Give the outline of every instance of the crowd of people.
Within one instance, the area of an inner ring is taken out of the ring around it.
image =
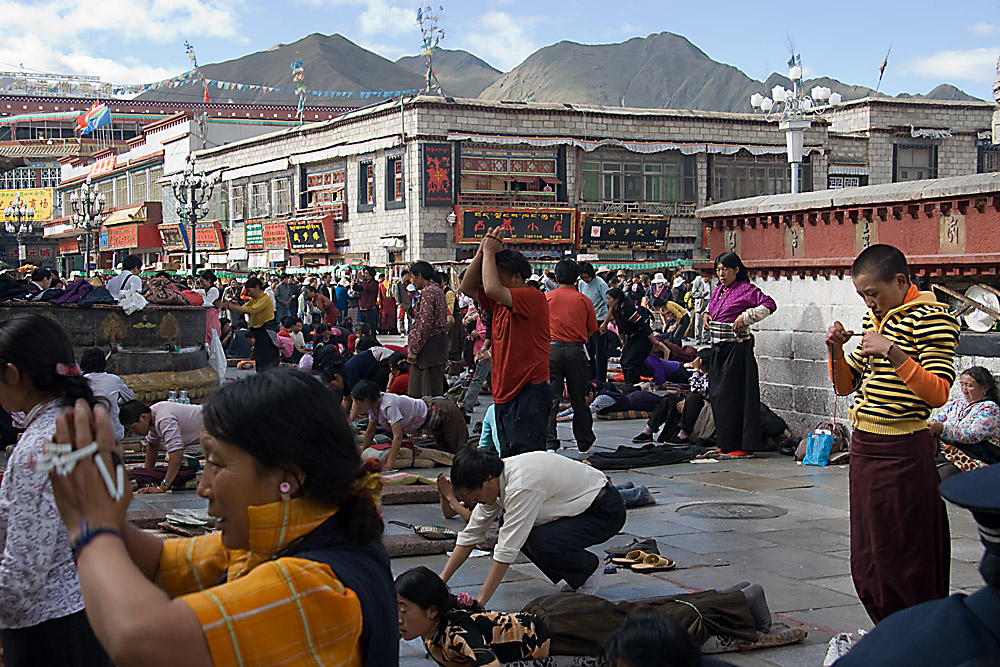
[[[113,372],[103,349],[87,349],[78,360],[65,330],[41,313],[17,315],[0,322],[0,405],[22,430],[0,485],[0,640],[6,665],[257,664],[397,664],[399,647],[385,637],[420,638],[436,663],[483,666],[553,655],[603,655],[613,666],[713,664],[698,649],[709,629],[753,641],[771,625],[761,586],[747,583],[684,595],[616,603],[598,597],[605,564],[589,549],[614,537],[624,527],[628,493],[595,467],[551,452],[561,447],[556,421],[566,418],[580,453],[595,446],[594,416],[612,406],[642,404],[652,413],[635,443],[651,442],[661,429],[675,443],[690,442],[709,420],[721,455],[744,456],[762,448],[760,391],[751,328],[778,309],[731,251],[714,259],[714,277],[623,274],[566,259],[541,277],[497,228],[488,232],[454,288],[449,274],[419,260],[391,281],[369,267],[349,278],[253,275],[236,284],[203,270],[195,281],[161,274],[143,281],[137,258],[126,258],[119,274],[101,286],[115,302],[175,294],[206,309],[206,345],[217,343],[234,359],[253,359],[257,373],[222,386],[204,406],[175,399],[146,404]],[[995,498],[1000,422],[997,382],[985,367],[953,368],[959,326],[947,307],[913,285],[904,255],[892,246],[874,245],[856,259],[850,275],[867,308],[856,349],[843,349],[856,333],[836,321],[826,333],[830,378],[838,394],[854,393],[850,465],[851,571],[859,597],[878,628],[844,659],[844,664],[906,664],[890,635],[921,603],[942,625],[979,622],[1000,606],[1000,503]],[[466,521],[440,574],[418,567],[392,579],[378,507],[383,476],[398,466],[405,440],[416,437],[452,458],[451,476],[438,478],[443,511]],[[128,472],[139,494],[165,493],[197,485],[218,530],[202,537],[161,540],[125,520],[133,485],[124,483],[119,443],[127,432],[143,437],[144,464]],[[986,547],[984,593],[948,598],[950,533],[942,496],[973,511]],[[515,614],[488,611],[488,604],[521,554],[561,591],[532,600]],[[485,579],[476,595],[452,595],[447,584],[499,519],[499,535]],[[27,299],[70,288],[38,268],[22,288]],[[1000,655],[996,636],[963,645],[969,659]],[[467,428],[485,386],[493,394],[478,437]],[[642,380],[687,385],[685,396],[656,394]],[[405,347],[382,343],[378,336],[405,332]],[[374,460],[362,461],[379,435],[387,444]],[[621,366],[620,382],[609,382],[609,360]],[[668,569],[674,563],[657,555],[646,567]],[[948,401],[957,374],[963,397]],[[448,385],[462,368],[466,381]]]

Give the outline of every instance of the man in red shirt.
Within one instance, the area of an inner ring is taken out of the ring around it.
[[[549,314],[545,294],[524,284],[532,273],[530,264],[520,252],[503,248],[503,229],[497,226],[487,233],[461,283],[462,292],[478,300],[483,308],[493,314],[492,345],[492,382],[497,426],[502,458],[531,451],[544,451],[548,418],[552,398],[549,386]]]
[[[556,430],[556,418],[564,384],[567,388],[573,410],[573,432],[580,452],[587,452],[596,440],[593,428],[593,418],[585,398],[589,388],[589,367],[585,346],[589,338],[598,328],[594,306],[590,299],[578,291],[579,268],[573,260],[563,260],[557,263],[555,270],[558,288],[545,294],[549,310],[550,345],[549,364],[549,379],[552,390],[552,404],[548,420],[547,449],[557,450],[559,446]]]
[[[358,299],[359,313],[359,322],[368,324],[373,334],[376,332],[378,321],[378,308],[377,304],[379,288],[379,284],[375,279],[375,269],[366,266],[363,271],[363,278],[355,284],[355,288],[360,294]]]

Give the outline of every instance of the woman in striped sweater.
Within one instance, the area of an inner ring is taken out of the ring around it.
[[[931,292],[920,292],[910,281],[906,258],[896,247],[880,244],[869,247],[857,257],[850,271],[854,285],[870,310],[864,317],[860,344],[846,356],[842,347],[854,334],[835,321],[826,334],[831,375],[837,394],[856,393],[850,416],[853,430],[850,463],[851,567],[856,590],[869,615],[876,623],[895,611],[949,594],[950,541],[946,510],[939,495],[935,460],[936,443],[926,424],[931,411],[946,404],[954,377],[953,354],[958,341],[958,324],[945,305],[938,303]]]

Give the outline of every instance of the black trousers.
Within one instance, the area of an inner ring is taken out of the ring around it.
[[[753,339],[740,343],[717,343],[712,346],[709,367],[709,399],[712,406],[718,447],[724,453],[739,450],[759,450],[761,446],[761,430],[758,368],[754,355]]]
[[[607,332],[602,333],[599,331],[591,335],[587,345],[589,356],[590,381],[607,382],[608,358],[608,353]]]
[[[625,384],[631,385],[635,385],[639,383],[641,379],[641,368],[642,364],[652,351],[652,342],[646,337],[639,339],[628,339],[624,345],[620,359]]]
[[[50,620],[28,628],[0,630],[0,642],[3,648],[3,659],[5,667],[51,667],[55,665],[62,667],[111,667],[111,660],[93,632],[83,610],[68,616]]]
[[[692,432],[703,407],[705,403],[705,399],[699,392],[691,392],[685,398],[683,412],[681,416],[681,427],[688,435]]]
[[[660,440],[663,441],[676,435],[680,416],[677,411],[676,406],[679,400],[676,395],[666,394],[660,401],[651,413],[647,423],[653,434],[656,434],[662,425],[664,428]]]
[[[255,370],[259,371],[279,366],[280,356],[278,349],[272,340],[265,325],[264,327],[254,328],[250,330],[254,337],[253,352],[255,364]]]
[[[518,395],[509,402],[495,404],[495,413],[502,458],[531,451],[545,451],[547,425],[551,401],[551,391],[548,383],[525,384]]]
[[[625,504],[617,490],[609,483],[597,496],[587,510],[576,516],[562,518],[533,528],[521,550],[553,583],[564,581],[575,589],[580,587],[597,568],[602,566],[601,559],[585,548],[607,541],[616,535],[624,525],[626,516]]]
[[[676,328],[670,335],[670,340],[680,347],[681,345],[685,334],[690,324],[690,315],[686,313],[676,324]]]
[[[547,447],[551,449],[558,449],[556,422],[564,382],[567,388],[574,413],[573,418],[573,434],[581,451],[589,449],[597,439],[593,429],[593,418],[586,400],[588,385],[588,367],[583,343],[552,342],[550,346],[549,366],[550,372],[549,383],[552,389],[552,402],[548,416]]]

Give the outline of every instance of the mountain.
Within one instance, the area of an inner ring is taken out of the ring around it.
[[[201,70],[206,79],[281,88],[282,92],[265,92],[261,90],[222,90],[213,85],[208,86],[212,100],[242,103],[271,103],[294,104],[298,101],[294,92],[285,92],[295,88],[290,64],[299,59],[304,63],[305,82],[307,90],[330,91],[358,91],[423,89],[423,77],[355,44],[339,34],[325,35],[315,33],[290,44],[279,44],[268,49],[225,62],[201,66]],[[145,92],[138,99],[178,101],[202,101],[203,88],[189,84],[174,88],[162,88]],[[316,105],[362,105],[376,100],[358,96],[332,98],[307,95],[305,103]]]
[[[768,92],[776,85],[791,88],[791,82],[785,75],[773,74],[764,82],[753,80],[737,68],[713,60],[684,37],[668,32],[664,32],[615,44],[587,45],[566,41],[540,49],[511,71],[503,75],[480,95],[481,99],[515,101],[563,102],[620,106],[750,112],[749,96],[756,92]],[[827,86],[848,100],[877,95],[872,89],[823,77],[805,81],[802,88],[808,93],[816,85]],[[900,96],[945,100],[978,100],[951,85],[942,84],[926,95],[904,95]]]
[[[445,94],[454,97],[473,98],[477,97],[503,74],[484,61],[467,51],[459,50],[438,49],[434,54],[434,72]],[[399,65],[417,74],[423,78],[426,71],[425,59],[421,56],[405,56],[395,61]]]

